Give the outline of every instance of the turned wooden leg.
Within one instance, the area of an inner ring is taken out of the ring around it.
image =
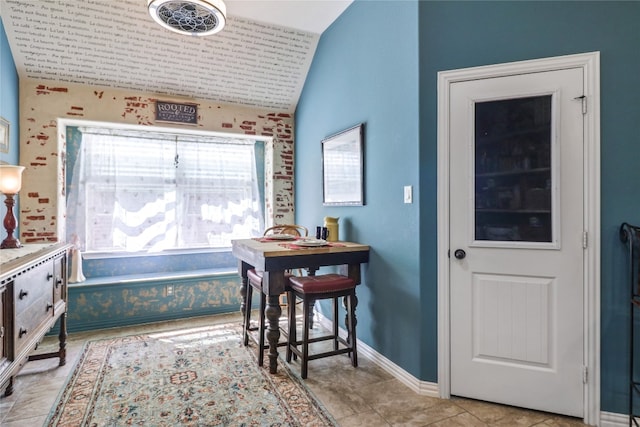
[[[277,348],[280,336],[279,321],[281,314],[281,308],[279,304],[279,295],[267,295],[267,304],[265,314],[268,323],[266,336],[269,344],[269,371],[273,374],[277,372],[277,359],[278,355]]]
[[[248,270],[252,267],[240,260],[238,262],[238,272],[241,279],[238,291],[240,296],[240,311],[243,317],[243,331],[244,345],[248,346],[248,332],[251,306],[251,293],[249,293],[248,288],[249,284],[247,274]]]
[[[58,337],[59,339],[59,352],[58,350],[59,358],[59,366],[64,366],[66,363],[66,350],[67,328],[67,316],[66,312],[61,315],[60,320],[60,329]]]
[[[239,291],[240,297],[240,310],[244,318],[246,314],[247,306],[247,288],[248,278],[246,277],[242,277],[240,286]]]
[[[243,330],[244,346],[248,346],[248,344],[250,325],[251,304],[252,296],[252,289],[248,283],[248,279],[244,278],[242,280],[243,284],[240,290],[241,298],[241,312],[243,316]]]
[[[258,359],[258,365],[263,367],[264,360],[265,338],[265,320],[266,300],[266,296],[261,291],[260,296],[260,303],[259,324]]]
[[[5,390],[5,396],[9,396],[13,394],[14,389],[13,386],[13,382],[14,378],[13,376],[9,378],[8,384]]]
[[[357,318],[356,317],[356,307],[358,303],[357,297],[354,290],[352,295],[344,297],[343,305],[345,304],[346,313],[345,320],[345,324],[347,332],[347,342],[353,350],[349,355],[352,362],[352,366],[357,367],[358,365],[357,359],[356,340],[357,340],[356,333]]]
[[[351,344],[353,339],[351,331],[355,331],[357,323],[356,312],[356,307],[358,303],[357,297],[354,292],[353,297],[347,296],[343,297],[342,304],[346,311],[345,318],[345,326],[347,333],[347,342]],[[352,298],[352,302],[350,302],[350,298]]]

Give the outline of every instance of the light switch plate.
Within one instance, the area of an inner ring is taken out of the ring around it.
[[[409,204],[412,203],[412,186],[408,185],[410,186],[404,186],[404,202],[405,204]]]

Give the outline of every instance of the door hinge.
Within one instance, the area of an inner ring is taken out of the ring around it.
[[[580,100],[582,105],[582,113],[584,116],[587,112],[587,97],[584,95],[581,96],[573,98],[576,100]]]
[[[583,367],[583,383],[586,384],[588,383],[588,367],[584,366]]]
[[[587,231],[583,231],[582,242],[583,249],[586,249],[588,246],[588,233]]]

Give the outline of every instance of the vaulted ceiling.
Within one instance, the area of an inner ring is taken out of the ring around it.
[[[147,0],[0,0],[0,12],[20,78],[66,83],[76,83],[206,100],[288,112],[294,111],[307,75],[320,35],[349,5],[353,0],[226,0],[228,22],[221,32],[207,37],[190,37],[171,32],[157,25],[147,13]]]

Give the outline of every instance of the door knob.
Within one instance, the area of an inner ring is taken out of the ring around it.
[[[456,249],[454,253],[455,258],[460,260],[465,258],[466,257],[466,253],[465,251],[461,249]]]

